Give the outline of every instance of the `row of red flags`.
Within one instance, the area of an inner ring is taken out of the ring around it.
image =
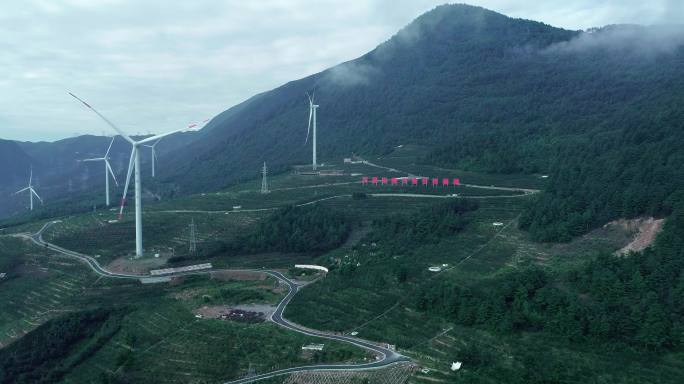
[[[439,186],[441,180],[441,186],[451,186],[449,185],[457,186],[461,185],[459,178],[449,179],[451,178],[441,178],[415,177],[410,178],[406,177],[398,178],[394,177],[390,178],[373,176],[374,177],[363,176],[361,180],[362,185],[366,185],[370,184],[377,185],[379,184],[384,185],[390,184],[391,185],[411,185],[415,186],[420,185],[426,186],[431,184],[433,186]]]

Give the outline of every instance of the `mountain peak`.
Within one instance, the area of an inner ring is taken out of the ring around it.
[[[445,4],[439,5],[416,18],[415,22],[430,21],[439,21],[459,19],[464,22],[481,22],[483,17],[492,17],[507,18],[509,17],[496,12],[479,6],[475,6],[461,3],[462,4]]]
[[[506,45],[521,43],[535,45],[540,42],[543,46],[549,40],[564,40],[578,33],[574,31],[568,31],[535,21],[513,18],[482,7],[463,4],[444,4],[436,7],[420,16],[396,34],[392,40],[407,42],[415,42],[423,39],[452,40],[477,39],[481,43],[490,42],[494,40],[502,42]],[[548,35],[537,42],[533,41],[541,35]],[[549,35],[556,36],[549,39]]]
[[[436,7],[420,16],[396,34],[394,38],[406,41],[415,41],[426,35],[434,33],[439,33],[443,36],[445,32],[466,32],[469,30],[481,30],[489,25],[503,22],[509,18],[501,14],[486,9],[481,7],[462,4],[445,4]]]
[[[537,49],[544,48],[552,44],[569,40],[576,36],[579,32],[560,29],[535,21],[511,18],[502,14],[480,7],[463,4],[448,4],[438,6],[418,17],[370,54],[370,59],[382,62],[389,60],[407,60],[402,56],[423,57],[419,62],[431,61],[435,63],[446,57],[452,59],[466,52],[487,52],[500,54],[512,48]]]

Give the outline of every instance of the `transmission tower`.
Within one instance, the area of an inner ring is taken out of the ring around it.
[[[190,225],[190,243],[189,250],[191,255],[195,255],[197,250],[196,226],[193,218]]]
[[[269,193],[267,177],[267,168],[266,163],[265,161],[262,170],[262,178],[261,193],[264,194]]]
[[[256,370],[255,369],[250,362],[249,364],[248,371],[245,377],[248,378],[252,377],[257,376]]]

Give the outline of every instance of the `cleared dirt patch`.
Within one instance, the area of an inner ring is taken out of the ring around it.
[[[198,288],[193,288],[195,289],[187,289],[171,294],[171,298],[172,297],[179,300],[189,300],[194,298],[200,295],[204,292],[203,290]]]
[[[211,272],[210,277],[213,279],[225,281],[237,280],[238,281],[244,281],[265,280],[268,276],[265,274],[260,272],[250,271],[218,271],[216,272]]]
[[[159,258],[153,258],[131,259],[128,257],[119,257],[107,265],[106,269],[112,272],[119,273],[147,275],[150,270],[159,268],[166,264],[166,258],[161,257]]]
[[[358,244],[365,236],[369,234],[372,229],[371,222],[364,222],[359,226],[354,228],[348,237],[345,242],[341,247],[344,248],[351,248]]]
[[[608,224],[620,226],[635,234],[631,242],[617,252],[617,254],[625,254],[631,251],[638,252],[643,250],[651,245],[661,230],[665,219],[655,219],[651,217],[649,218],[642,218],[629,220],[621,219]]]
[[[275,311],[276,307],[271,305],[263,304],[246,304],[248,305],[226,306],[204,306],[196,310],[195,313],[205,318],[227,320],[247,322],[259,322],[264,321],[269,318],[271,314]]]

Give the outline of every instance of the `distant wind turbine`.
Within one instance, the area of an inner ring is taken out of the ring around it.
[[[37,197],[40,201],[42,205],[43,202],[39,195],[37,194],[32,185],[32,166],[30,169],[30,174],[28,186],[14,193],[15,195],[25,191],[29,191],[30,201],[30,210],[32,211],[34,206],[33,201],[33,196]]]
[[[95,158],[80,160],[83,162],[88,162],[103,161],[105,168],[105,179],[106,201],[106,206],[110,206],[110,196],[109,177],[110,173],[117,187],[118,183],[109,162],[109,153],[111,149],[113,143],[115,139],[113,136],[111,141],[104,156],[99,158]]]
[[[122,217],[128,189],[132,172],[135,170],[134,188],[135,190],[135,217],[136,239],[136,257],[143,257],[142,221],[142,192],[140,162],[140,146],[156,141],[171,134],[181,132],[192,130],[197,130],[197,124],[192,124],[188,127],[172,131],[167,133],[156,135],[137,141],[134,140],[115,125],[86,102],[69,91],[71,96],[78,100],[100,117],[108,125],[112,128],[131,144],[132,148],[122,200],[119,214],[119,218]]]
[[[307,144],[309,136],[311,132],[312,121],[313,121],[312,144],[312,169],[316,171],[317,165],[317,147],[316,149],[317,141],[317,132],[316,115],[316,111],[319,106],[320,105],[314,104],[314,94],[310,95],[307,92],[307,96],[309,100],[309,117],[307,130],[307,134],[305,144]]]
[[[155,175],[155,164],[157,160],[157,157],[155,149],[156,146],[161,140],[162,139],[158,140],[153,144],[149,145],[145,143],[145,146],[151,149],[151,164],[152,162],[151,169],[152,173],[151,174],[154,179]]]

